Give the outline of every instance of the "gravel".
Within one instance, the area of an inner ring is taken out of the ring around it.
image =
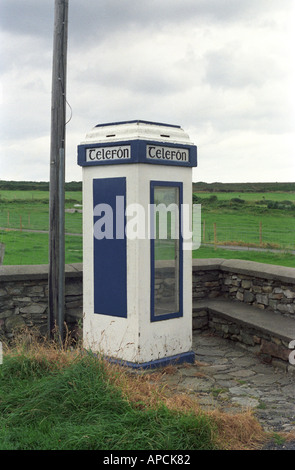
[[[294,440],[292,441],[285,442],[282,444],[278,444],[273,441],[270,442],[264,446],[261,450],[295,450],[295,442]]]

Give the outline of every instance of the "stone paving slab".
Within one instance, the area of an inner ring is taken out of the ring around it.
[[[195,398],[203,409],[220,409],[226,412],[235,413],[243,411],[250,408],[262,426],[266,431],[279,432],[286,432],[295,431],[295,374],[285,372],[281,369],[275,369],[273,365],[261,363],[260,359],[237,343],[212,335],[212,333],[205,332],[201,334],[195,334],[193,338],[193,348],[196,354],[196,362],[192,365],[181,365],[174,367],[172,373],[164,374],[161,380],[177,392],[186,393]]]

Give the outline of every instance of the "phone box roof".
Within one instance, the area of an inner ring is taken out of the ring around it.
[[[140,120],[134,120],[132,121],[126,121],[102,124],[99,124],[86,134],[85,140],[81,144],[123,141],[138,140],[143,140],[176,143],[193,145],[188,135],[180,126]]]

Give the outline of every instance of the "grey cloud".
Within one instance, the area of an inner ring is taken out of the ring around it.
[[[96,63],[86,65],[83,73],[77,69],[74,73],[75,79],[77,81],[82,78],[84,87],[90,87],[94,89],[100,87],[110,90],[113,88],[129,91],[132,93],[140,93],[143,95],[154,95],[155,97],[164,96],[183,91],[185,87],[190,89],[192,78],[181,69],[178,70],[176,65],[169,62],[161,68],[149,61],[145,63],[137,63],[136,59],[131,59],[123,61],[117,60],[110,63],[101,62],[101,67]]]
[[[48,0],[1,0],[0,15],[0,26],[2,30],[12,32],[18,35],[29,35],[41,37],[45,35],[51,35],[54,22],[54,1]]]
[[[77,0],[70,3],[69,14],[69,41],[76,47],[82,47],[86,44],[94,44],[117,33],[123,33],[133,28],[138,31],[139,39],[143,32],[148,30],[152,38],[154,32],[167,26],[171,28],[171,33],[176,32],[179,25],[187,25],[187,29],[197,25],[202,27],[209,24],[228,24],[238,21],[255,21],[256,17],[270,9],[275,13],[276,9],[281,9],[281,5],[275,0],[227,0],[150,0],[145,2],[141,0],[100,0],[89,0],[85,1]],[[287,8],[293,0],[285,0]]]
[[[19,38],[7,33],[5,36],[5,44],[2,43],[0,62],[0,72],[3,73],[8,70],[18,69],[23,70],[24,74],[26,68],[31,70],[35,68],[35,70],[40,69],[45,70],[47,69],[49,73],[52,65],[52,43],[49,44],[42,40],[37,40],[31,37],[27,36],[20,41]]]
[[[96,41],[101,37],[119,30],[123,31],[133,25],[143,28],[150,26],[169,23],[176,25],[181,22],[194,23],[201,23],[205,21],[228,22],[244,19],[254,19],[257,13],[270,9],[282,8],[276,0],[230,0],[151,0],[144,2],[140,0],[69,0],[69,27],[73,39],[83,43],[92,40]],[[1,0],[0,25],[2,29],[19,34],[27,34],[38,37],[52,35],[54,16],[54,0]],[[284,0],[287,8],[293,0]]]
[[[285,140],[283,133],[289,129],[285,112],[286,97],[282,97],[280,89],[286,82],[279,67],[282,62],[277,52],[258,55],[255,46],[263,36],[265,21],[276,17],[276,12],[290,7],[292,1],[258,0],[69,0],[68,98],[73,110],[73,117],[68,126],[67,149],[73,148],[71,170],[76,169],[76,144],[92,126],[100,122],[130,119],[145,119],[181,125],[185,130],[192,128],[197,141],[202,135],[209,139],[212,153],[218,155],[220,141],[225,142],[222,150],[227,156],[236,150],[227,139],[229,132],[241,137],[238,143],[242,147],[247,144],[244,131],[261,136],[261,142],[268,144],[268,137],[281,131],[280,146]],[[51,74],[54,0],[0,0],[1,54],[0,63],[5,69],[3,84],[4,105],[3,122],[3,141],[9,145],[13,141],[18,151],[10,147],[9,154],[25,159],[31,152],[45,156],[46,164],[38,175],[46,169],[49,144],[42,139],[49,136],[50,118]],[[250,50],[244,45],[242,53],[240,29],[243,29],[243,38],[247,38],[247,25],[252,25],[253,37]],[[265,27],[271,36],[275,25],[281,33],[281,22]],[[208,153],[206,143],[200,150],[200,155]],[[260,51],[267,49],[268,40],[260,46]]]
[[[205,81],[212,86],[226,88],[242,88],[248,86],[262,86],[269,77],[273,79],[280,76],[280,71],[276,67],[275,62],[268,57],[256,55],[250,51],[246,53],[237,46],[229,52],[226,48],[208,53],[205,58],[207,62]]]

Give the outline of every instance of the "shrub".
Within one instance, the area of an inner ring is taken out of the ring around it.
[[[232,198],[230,201],[234,203],[238,203],[241,204],[245,203],[245,200],[244,200],[240,198]]]

